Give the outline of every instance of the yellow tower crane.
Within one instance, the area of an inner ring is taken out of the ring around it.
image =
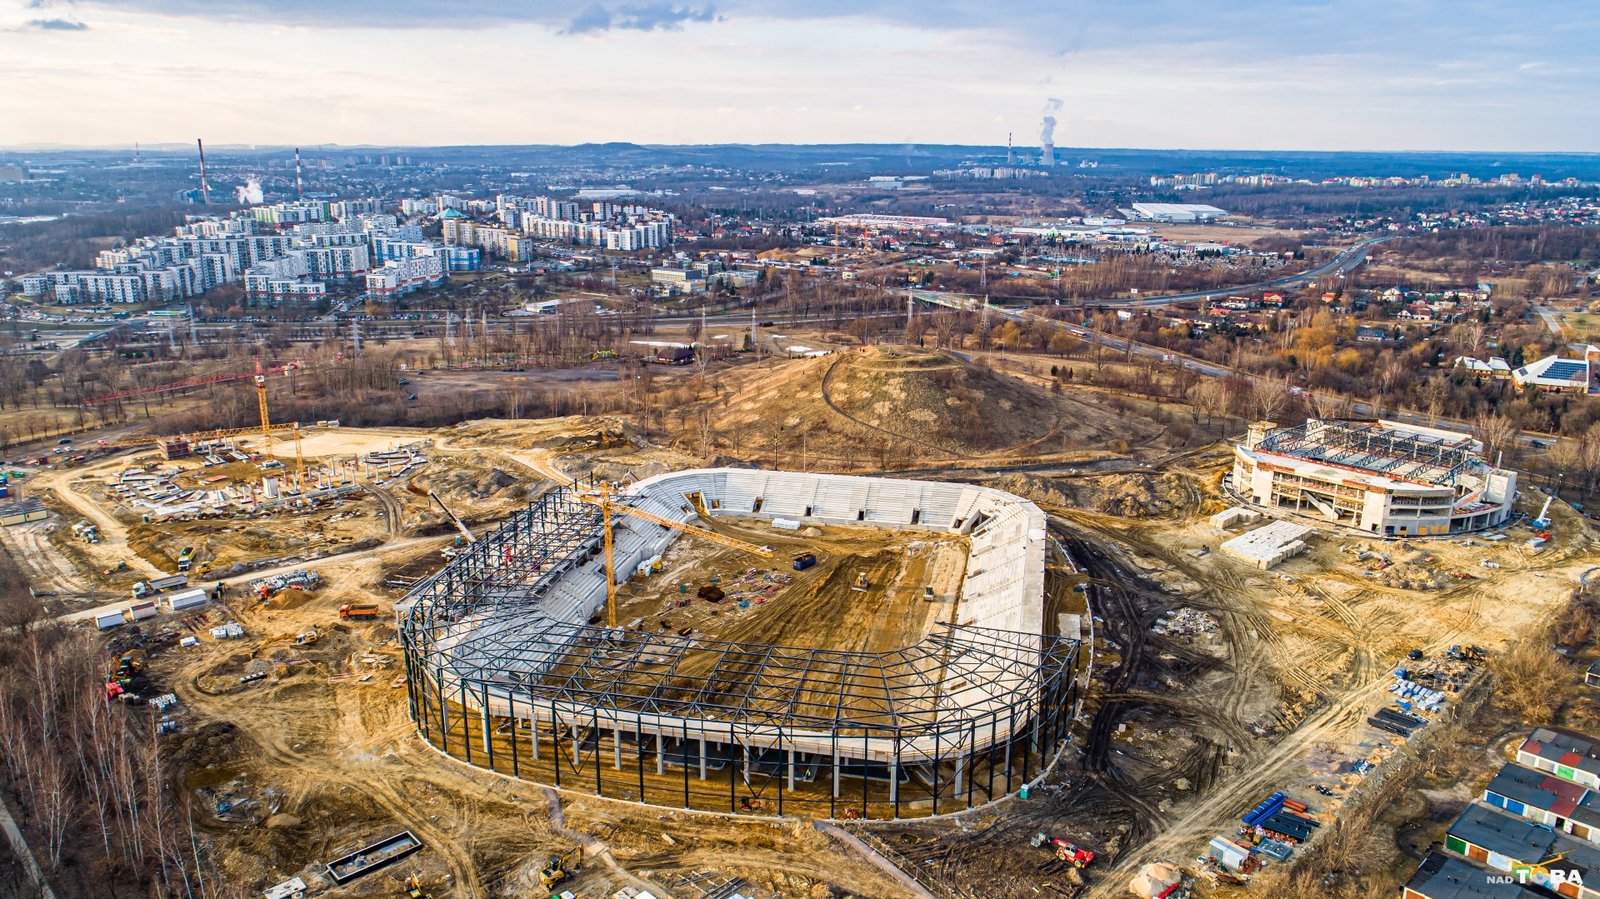
[[[264,454],[269,459],[273,459],[271,428],[268,407],[266,376],[258,359],[256,364],[257,370],[254,378],[258,400],[261,429],[264,442]]]
[[[298,490],[302,503],[305,502],[306,491],[304,477],[304,466],[301,439],[301,432],[299,423],[295,422],[292,430],[295,448],[296,462],[296,478]]]
[[[706,529],[683,523],[635,508],[612,498],[610,483],[602,482],[594,493],[574,491],[575,498],[601,508],[607,593],[606,604],[607,627],[613,629],[617,627],[616,603],[616,581],[614,567],[612,517],[613,513],[640,519],[724,546],[764,557],[773,556],[771,547],[760,546]]]

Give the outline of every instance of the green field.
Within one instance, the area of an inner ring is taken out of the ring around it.
[[[1576,336],[1586,338],[1600,338],[1600,314],[1575,312],[1558,315],[1558,319],[1562,326],[1568,329]]]

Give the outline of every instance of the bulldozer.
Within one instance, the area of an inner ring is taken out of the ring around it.
[[[578,849],[561,855],[551,856],[539,873],[542,888],[547,891],[551,890],[558,884],[570,878],[581,866],[582,849]]]

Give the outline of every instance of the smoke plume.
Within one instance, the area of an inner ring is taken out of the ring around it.
[[[247,180],[247,185],[236,187],[237,202],[242,205],[256,205],[264,202],[264,198],[262,186],[259,180],[253,177]]]
[[[1048,98],[1044,108],[1040,136],[1041,145],[1054,145],[1053,133],[1058,122],[1054,114],[1062,108],[1062,101],[1057,98]]]

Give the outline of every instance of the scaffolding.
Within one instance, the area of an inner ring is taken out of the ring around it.
[[[1066,736],[1080,695],[1077,640],[959,624],[942,627],[912,646],[886,652],[859,652],[717,641],[609,628],[590,623],[604,595],[600,511],[558,488],[539,498],[408,593],[397,607],[412,719],[423,739],[452,757],[517,777],[655,805],[720,812],[884,819],[946,814],[986,803],[1013,791],[1041,772]]]

